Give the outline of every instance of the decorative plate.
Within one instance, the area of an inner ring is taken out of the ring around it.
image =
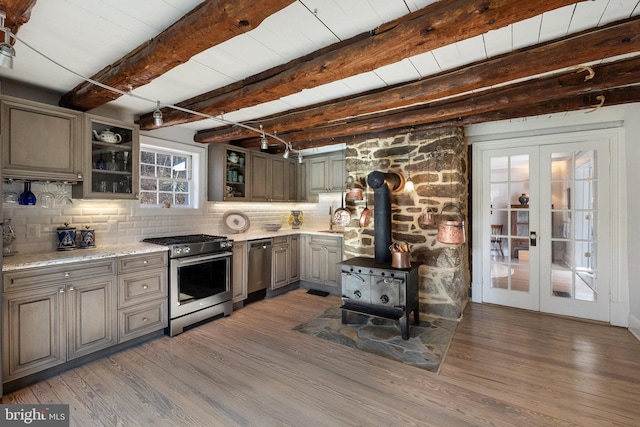
[[[227,211],[223,216],[223,222],[225,226],[235,233],[242,233],[248,230],[250,226],[250,220],[243,212],[235,210]]]

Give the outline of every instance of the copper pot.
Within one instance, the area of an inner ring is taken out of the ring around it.
[[[363,198],[363,190],[360,188],[350,188],[348,192],[346,198],[349,200],[362,200]]]
[[[451,244],[461,244],[465,242],[464,220],[460,209],[457,206],[449,204],[444,206],[442,212],[442,217],[438,225],[437,240],[442,243]],[[457,209],[458,213],[453,216],[445,217],[445,211],[451,208]]]

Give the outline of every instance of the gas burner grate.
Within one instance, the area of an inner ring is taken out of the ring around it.
[[[144,242],[162,245],[171,245],[184,244],[195,243],[212,242],[217,241],[226,240],[226,237],[222,236],[209,235],[203,234],[195,234],[193,235],[169,236],[165,237],[151,238],[143,239]]]

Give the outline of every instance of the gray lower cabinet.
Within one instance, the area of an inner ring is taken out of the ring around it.
[[[83,263],[75,263],[63,266],[37,268],[5,273],[3,277],[3,361],[3,382],[10,381],[51,367],[113,345],[117,343],[115,310],[116,302],[116,280],[115,259]]]
[[[271,289],[277,289],[298,281],[300,278],[300,268],[299,261],[300,257],[299,250],[300,248],[298,235],[291,235],[289,236],[279,236],[273,238],[272,261],[272,280]]]
[[[3,274],[2,313],[2,358],[3,382],[9,382],[44,370],[166,327],[168,323],[167,252],[160,252],[94,261],[72,263],[62,266],[41,267],[8,272]]]
[[[247,297],[247,286],[248,264],[247,241],[234,241],[233,250],[233,277],[232,290],[233,302],[236,303],[245,300]]]
[[[145,254],[122,257],[118,259],[119,266],[118,285],[118,342],[121,343],[147,334],[165,328],[168,324],[168,252],[163,252]]]
[[[304,263],[302,279],[308,282],[312,282],[332,288],[340,288],[340,271],[338,263],[342,261],[342,239],[338,237],[320,236],[305,236],[304,257]]]

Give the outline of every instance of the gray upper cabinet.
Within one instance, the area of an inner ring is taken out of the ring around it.
[[[334,192],[341,191],[344,187],[344,183],[346,179],[345,162],[343,155],[333,156],[323,156],[310,158],[307,162],[307,180],[309,187],[309,193],[315,194],[327,192]]]
[[[249,151],[244,149],[222,144],[209,144],[208,151],[208,199],[211,201],[248,201],[250,197],[250,187],[247,175],[249,168]]]
[[[73,196],[77,198],[116,199],[138,199],[139,184],[139,127],[135,124],[85,114],[85,120],[83,128],[83,141],[85,174],[83,182],[73,187]]]
[[[263,202],[286,201],[288,190],[286,176],[287,178],[286,166],[287,160],[282,157],[259,152],[252,151],[250,158],[250,172],[251,202]]]
[[[54,106],[3,96],[0,99],[1,108],[2,158],[2,169],[4,178],[70,181],[81,181],[83,177],[82,137],[83,113]]]

